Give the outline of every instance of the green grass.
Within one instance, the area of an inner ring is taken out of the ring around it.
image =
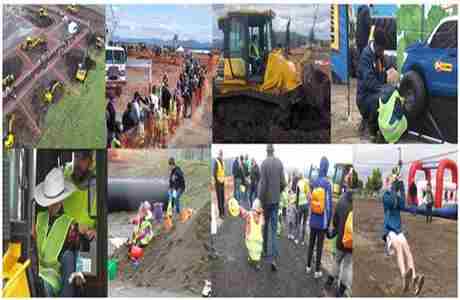
[[[69,83],[65,82],[65,93],[58,103],[51,105],[45,118],[43,134],[37,146],[39,148],[105,148],[106,144],[105,111],[105,55],[101,51],[97,56],[91,55],[96,61],[96,68],[89,71],[85,84]]]

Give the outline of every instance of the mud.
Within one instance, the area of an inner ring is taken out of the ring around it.
[[[413,292],[403,295],[401,289],[401,276],[394,256],[388,257],[384,255],[384,244],[382,238],[383,216],[383,208],[379,200],[363,198],[354,200],[354,225],[355,223],[353,258],[354,265],[353,292],[353,297],[388,297],[413,296]],[[406,213],[402,213],[402,227],[414,258],[416,272],[425,274],[425,284],[420,296],[429,297],[457,297],[457,222],[440,218],[433,218],[433,224],[425,224],[425,216],[416,216]]]
[[[21,59],[17,56],[12,56],[3,61],[3,76],[5,77],[10,74],[14,75],[14,78],[17,79],[19,78],[23,71],[23,63]]]

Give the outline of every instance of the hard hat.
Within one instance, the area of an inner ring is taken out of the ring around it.
[[[134,244],[131,248],[130,255],[131,258],[138,259],[142,258],[143,254],[143,248],[139,247],[135,245]]]
[[[246,190],[246,187],[244,185],[240,185],[240,190],[243,194]]]
[[[232,197],[229,201],[228,204],[228,209],[231,216],[236,217],[239,215],[240,207],[239,209],[239,204],[236,199]]]

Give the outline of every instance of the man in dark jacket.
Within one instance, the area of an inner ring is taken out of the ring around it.
[[[333,218],[333,225],[332,234],[327,237],[332,238],[336,236],[336,246],[335,263],[331,275],[329,275],[326,284],[326,289],[330,289],[332,286],[335,280],[337,280],[338,288],[334,296],[343,297],[347,289],[351,291],[352,277],[352,248],[348,248],[344,246],[343,241],[345,226],[347,218],[353,207],[352,200],[352,170],[344,179],[345,187],[344,185],[345,190],[336,206]],[[340,269],[343,272],[340,274]]]
[[[375,139],[378,131],[378,112],[379,98],[384,87],[387,81],[387,72],[384,66],[384,51],[385,39],[384,32],[380,29],[376,29],[374,33],[374,41],[364,48],[360,57],[358,68],[357,85],[357,104],[362,118],[362,122],[360,128],[361,133],[366,132],[367,127],[372,140]]]
[[[370,13],[370,9],[368,5],[361,5],[358,9],[357,15],[356,36],[356,43],[358,54],[358,58],[359,58],[363,50],[368,44],[369,36],[371,28],[372,22]]]
[[[276,232],[277,234],[278,214],[278,209],[281,191],[287,186],[282,162],[278,158],[274,157],[274,148],[272,144],[267,144],[267,157],[263,162],[261,166],[261,174],[258,195],[263,207],[265,220],[263,235],[263,247],[264,255],[270,258],[272,269],[273,271],[277,271],[276,257],[278,257],[277,241]],[[269,236],[268,229],[269,225],[271,228],[271,256],[268,256],[268,240]]]
[[[170,171],[169,184],[169,197],[172,201],[172,205],[175,206],[177,215],[181,214],[180,213],[180,198],[185,190],[185,180],[183,172],[178,166],[176,166],[174,158],[171,157],[168,162],[169,167]]]
[[[138,126],[139,121],[135,112],[133,108],[133,106],[132,102],[130,102],[127,104],[127,108],[122,117],[123,131],[127,131],[137,126]]]
[[[260,172],[259,167],[255,159],[253,157],[252,161],[252,165],[250,175],[250,193],[249,195],[250,207],[252,207],[252,204],[255,198],[257,198],[257,191],[258,185],[260,178]]]
[[[117,131],[116,117],[115,102],[114,97],[110,96],[107,103],[106,110],[106,116],[107,136],[107,148],[111,148],[112,142],[114,138]]]
[[[232,173],[234,181],[234,198],[239,202],[241,197],[240,194],[240,187],[242,183],[242,176],[243,178],[241,167],[239,161],[239,157],[237,156],[233,162],[232,167]]]

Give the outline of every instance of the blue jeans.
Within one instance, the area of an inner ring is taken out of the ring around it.
[[[238,178],[234,178],[234,197],[239,203],[241,199],[240,185],[241,187],[242,180]]]
[[[252,208],[252,206],[253,201],[257,198],[257,185],[251,185],[250,188],[250,192],[249,197],[250,205]]]
[[[73,297],[74,295],[73,286],[69,283],[68,279],[70,278],[71,274],[75,272],[76,268],[76,251],[66,250],[61,255],[60,260],[61,266],[61,270],[62,288],[59,297]]]
[[[182,190],[177,190],[176,193],[176,197],[173,197],[173,195],[172,191],[170,191],[168,192],[170,201],[171,201],[172,206],[176,208],[176,213],[179,214],[180,214],[180,198],[183,192]]]
[[[277,222],[278,215],[278,211],[279,203],[272,203],[264,206],[264,215],[265,223],[263,233],[263,239],[264,237],[263,245],[264,253],[268,256],[270,261],[279,256],[277,246],[277,235],[276,237],[277,230],[278,220]],[[269,225],[271,228],[271,255],[268,255],[268,235]]]

